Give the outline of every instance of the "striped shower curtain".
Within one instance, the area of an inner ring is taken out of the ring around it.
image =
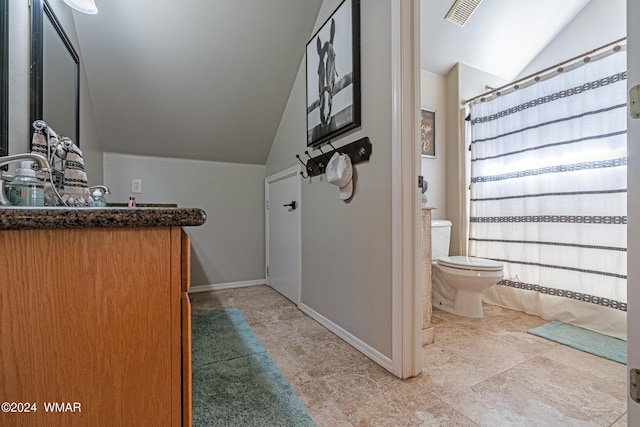
[[[626,166],[626,55],[623,51],[505,95],[471,106],[471,169],[469,236],[469,255],[502,261],[505,266],[505,279],[491,290],[493,300],[503,305],[528,303],[539,307],[513,307],[537,314],[551,313],[544,317],[579,321],[582,311],[586,317],[599,317],[584,303],[619,312],[626,312]],[[606,332],[610,325],[589,328]],[[508,297],[504,292],[508,287],[511,293]],[[610,333],[619,337],[625,333]]]

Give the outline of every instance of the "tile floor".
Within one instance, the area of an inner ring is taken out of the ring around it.
[[[433,316],[436,342],[423,350],[423,374],[411,379],[400,381],[303,313],[284,297],[266,286],[250,287],[191,294],[193,313],[231,307],[238,308],[316,422],[319,427],[362,426],[546,426],[626,426],[626,366],[566,347],[526,333],[528,329],[546,323],[542,318],[489,305],[485,306],[485,319],[461,318],[436,309]]]

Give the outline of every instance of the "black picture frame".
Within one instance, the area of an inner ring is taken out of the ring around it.
[[[306,94],[307,146],[314,147],[361,125],[360,40],[360,0],[344,0],[306,44]]]
[[[421,111],[421,153],[422,157],[432,158],[436,158],[436,130],[435,111],[423,108]]]
[[[80,147],[80,67],[79,56],[53,9],[47,0],[31,0],[31,56],[30,79],[30,112],[29,135],[33,132],[31,125],[37,120],[45,120],[56,132],[63,132],[64,136],[70,137],[76,145]],[[73,64],[73,92],[72,96],[74,105],[73,120],[73,134],[63,129],[57,129],[54,123],[48,123],[44,106],[44,83],[45,78],[44,71],[46,67],[44,63],[45,54],[44,50],[45,42],[44,38],[45,30],[44,25],[51,25]]]
[[[0,3],[0,157],[8,155],[9,145],[9,114],[8,110],[9,104],[8,100],[9,82],[9,0],[2,0]]]

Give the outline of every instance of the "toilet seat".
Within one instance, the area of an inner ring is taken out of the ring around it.
[[[449,256],[445,257],[442,257],[437,260],[438,265],[455,269],[474,271],[502,271],[503,267],[503,264],[491,260],[479,258],[463,256]]]

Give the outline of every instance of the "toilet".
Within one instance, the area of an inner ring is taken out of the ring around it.
[[[486,259],[463,256],[449,256],[449,247],[452,223],[447,220],[432,220],[432,303],[433,307],[461,316],[483,318],[482,297],[482,292],[499,282],[503,277],[503,267],[501,263]]]

